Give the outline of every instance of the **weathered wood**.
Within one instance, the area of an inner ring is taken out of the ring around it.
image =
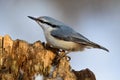
[[[44,80],[79,80],[95,80],[95,78],[91,77],[87,77],[84,75],[89,75],[94,76],[94,74],[89,73],[90,72],[86,73],[83,70],[82,72],[76,71],[72,71],[69,61],[67,56],[61,58],[60,55],[65,53],[63,52],[62,52],[58,54],[58,49],[54,49],[50,47],[45,45],[44,43],[44,45],[39,41],[34,42],[36,43],[31,44],[23,40],[18,40],[20,39],[14,40],[13,40],[8,36],[10,35],[5,35],[4,37],[0,36],[0,80],[34,80],[34,77],[36,74],[40,74],[44,76]],[[81,77],[77,75],[80,73],[85,76],[83,77]],[[82,74],[83,73],[85,74]]]

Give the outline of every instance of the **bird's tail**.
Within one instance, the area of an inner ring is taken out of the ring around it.
[[[106,48],[93,42],[91,42],[88,44],[94,48],[97,48],[102,49],[108,52],[110,51]]]

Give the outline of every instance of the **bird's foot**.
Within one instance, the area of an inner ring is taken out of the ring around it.
[[[60,61],[60,60],[64,58],[68,61],[72,60],[71,59],[68,55],[67,57],[68,51],[66,54],[66,51],[62,50],[63,51],[59,51],[59,55],[58,53],[55,58],[53,63],[55,64],[53,65],[57,65]]]

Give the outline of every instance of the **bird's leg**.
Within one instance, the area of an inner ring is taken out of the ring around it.
[[[66,57],[69,62],[71,59],[69,56],[66,55],[70,52],[69,51],[65,51],[64,49],[64,53],[61,57],[61,58]]]
[[[60,60],[64,58],[69,61],[72,59],[68,56],[65,56],[70,52],[68,52],[64,50],[59,50],[59,51],[54,60],[53,64],[55,65],[59,64]]]
[[[56,56],[54,64],[57,64],[61,59],[65,57],[65,59],[66,57],[69,62],[71,59],[69,56],[66,55],[70,52],[65,50],[52,47],[50,44],[44,42],[42,43],[44,47],[44,48],[52,50],[54,53],[57,53]]]
[[[69,62],[71,59],[69,56],[66,55],[70,52],[69,51],[61,50],[60,49],[59,54],[58,60],[62,59],[62,58],[66,57]]]
[[[60,49],[59,52],[59,54],[63,57],[64,57],[70,52],[65,50]],[[62,53],[62,54],[61,55],[61,53]]]

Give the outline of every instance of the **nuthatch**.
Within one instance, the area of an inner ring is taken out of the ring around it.
[[[104,47],[97,44],[91,41],[82,35],[71,28],[63,23],[50,17],[46,16],[42,16],[37,18],[29,16],[27,16],[31,19],[36,21],[42,28],[44,32],[44,34],[48,44],[53,46],[55,48],[61,49],[67,51],[81,51],[85,49],[85,48],[89,48],[90,47],[102,49],[108,52],[110,51]]]

